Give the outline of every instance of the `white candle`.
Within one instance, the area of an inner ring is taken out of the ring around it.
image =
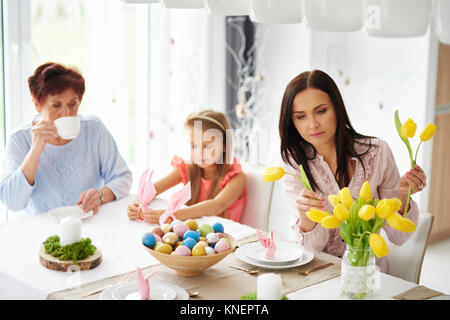
[[[281,300],[282,296],[282,277],[278,274],[272,273],[263,274],[258,276],[257,281],[257,300]]]
[[[73,217],[66,217],[68,218],[64,218],[61,222],[60,231],[60,242],[61,246],[63,246],[78,242],[81,240],[81,220],[77,218]]]

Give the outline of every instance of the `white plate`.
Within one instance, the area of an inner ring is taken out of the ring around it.
[[[261,268],[268,269],[277,270],[297,267],[303,265],[304,265],[312,261],[314,257],[314,254],[303,250],[303,254],[301,259],[292,262],[287,264],[276,265],[276,264],[271,265],[263,263],[258,262],[248,258],[247,254],[242,254],[242,249],[245,247],[243,246],[236,250],[235,255],[238,259],[247,264]]]
[[[289,264],[298,260],[302,258],[303,254],[303,250],[296,243],[283,241],[275,241],[276,249],[274,256],[271,258],[266,256],[267,249],[262,246],[259,242],[250,243],[242,247],[247,257],[255,262],[270,265],[280,265]]]
[[[47,213],[48,216],[58,221],[58,223],[62,219],[70,216],[83,220],[88,218],[92,216],[93,214],[93,210],[89,211],[85,213],[84,212],[79,206],[62,206],[64,207],[59,207],[49,210]]]
[[[112,292],[112,296],[113,300],[141,300],[139,289],[137,281],[133,281],[131,282],[123,283],[116,286]],[[163,283],[150,282],[150,300],[174,300],[176,297],[176,291],[170,287]]]
[[[156,282],[151,282],[151,285],[157,283],[161,283],[171,288],[176,292],[176,296],[175,300],[187,300],[189,299],[189,295],[186,290],[182,288],[171,283],[165,282],[158,282],[154,281]],[[113,300],[112,293],[116,288],[118,286],[111,285],[104,289],[100,295],[99,299],[102,300]]]

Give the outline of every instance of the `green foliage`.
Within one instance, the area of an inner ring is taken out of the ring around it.
[[[86,258],[95,253],[96,247],[92,243],[90,238],[81,239],[81,241],[64,246],[61,247],[60,242],[60,237],[56,235],[50,237],[43,243],[44,247],[46,253],[58,258],[58,259],[63,261],[68,260],[72,260],[76,266],[78,260],[82,260]]]

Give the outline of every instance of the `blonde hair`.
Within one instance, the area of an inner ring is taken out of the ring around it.
[[[223,164],[215,164],[218,166],[218,170],[213,187],[212,187],[207,199],[213,199],[220,191],[220,182],[224,177],[228,171],[232,160],[231,158],[233,154],[232,141],[227,141],[227,136],[226,131],[232,128],[231,127],[227,117],[224,113],[211,110],[205,110],[203,111],[191,113],[188,117],[185,124],[188,127],[194,127],[194,122],[198,121],[202,121],[202,130],[216,129],[221,131],[224,139],[223,144],[224,148],[223,155]],[[191,185],[191,200],[186,204],[191,205],[197,203],[200,192],[200,185],[202,174],[202,169],[197,164],[193,163],[190,167],[189,174]]]

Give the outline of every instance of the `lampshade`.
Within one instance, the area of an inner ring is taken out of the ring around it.
[[[360,0],[318,0],[304,0],[305,25],[312,30],[325,31],[338,31],[342,32],[349,31],[357,31],[361,29],[363,25],[364,15],[364,2]]]
[[[250,0],[250,19],[255,22],[263,23],[282,24],[294,23],[298,23],[302,22],[303,14],[302,5],[303,7],[303,0]]]
[[[430,20],[432,4],[430,0],[365,0],[365,21],[364,25],[369,35],[377,37],[414,37],[424,35],[427,29]]]
[[[438,37],[441,42],[447,45],[450,45],[450,0],[434,0],[433,17],[435,30]]]
[[[203,0],[159,0],[160,3],[162,7],[167,8],[171,8],[190,9],[195,9],[202,8],[204,7],[203,2]]]
[[[213,14],[229,16],[248,15],[249,13],[249,4],[250,0],[204,0],[204,4],[205,8],[208,13]]]

